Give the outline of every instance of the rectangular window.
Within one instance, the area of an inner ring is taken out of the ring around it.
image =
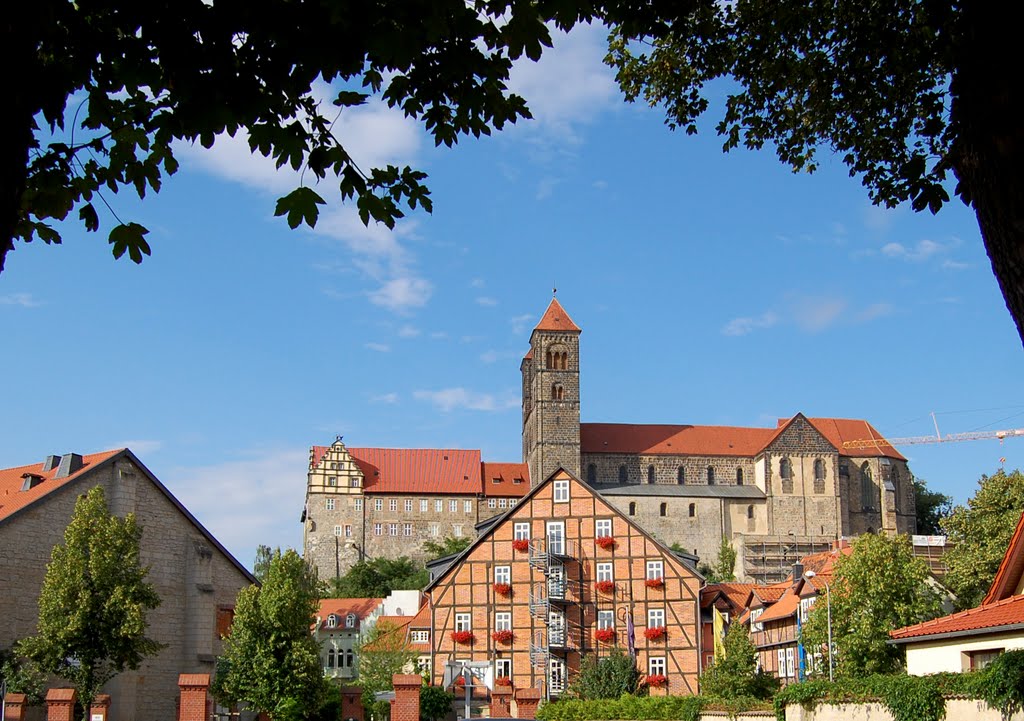
[[[429,528],[431,537],[439,537],[439,523],[431,523]]]
[[[460,524],[453,524],[453,533],[454,537],[459,538],[463,537],[463,526]]]
[[[512,659],[495,659],[495,678],[511,678],[512,672]]]
[[[513,508],[515,507],[517,503],[517,499],[512,498],[508,502],[509,508]]]
[[[363,498],[355,498],[354,501],[354,506],[356,511],[363,511]]]
[[[665,657],[651,657],[648,661],[648,675],[666,675],[666,669],[667,669]]]
[[[569,502],[569,480],[556,480],[553,485],[553,502]]]
[[[374,523],[374,536],[381,536],[383,533],[383,525],[380,523]]]
[[[659,560],[652,560],[646,562],[646,579],[651,580],[664,578],[663,561]]]
[[[597,613],[597,627],[599,630],[604,629],[614,629],[614,611],[610,610],[599,610]]]
[[[383,510],[383,500],[378,498],[379,499],[375,499],[374,507],[375,511],[379,511],[378,512]]]
[[[763,624],[757,621],[764,612],[764,608],[759,608],[751,610],[750,617],[751,630],[757,632],[763,631]]]
[[[331,487],[336,487],[337,485],[337,477],[335,476],[330,476],[329,478],[328,476],[328,481],[327,485]]]
[[[665,626],[665,613],[664,609],[658,608],[648,609],[647,628],[656,628]]]
[[[350,487],[359,488],[360,484],[358,477],[351,477],[350,480]]]
[[[472,631],[471,620],[471,613],[455,613],[455,632],[464,631]]]
[[[514,525],[514,540],[530,540],[530,524],[527,522],[516,522]]]
[[[345,537],[350,538],[352,537],[352,527],[350,524],[346,524],[344,528],[344,533]]]
[[[388,526],[390,536],[398,536],[398,523],[389,523]]]
[[[404,503],[404,509],[406,513],[411,513],[413,510],[413,503],[412,499],[406,499]]]
[[[424,513],[428,512],[429,501],[425,499],[421,499],[420,504],[420,513]]]
[[[396,512],[397,510],[397,506],[398,502],[397,499],[391,498],[393,499],[389,499],[389,511],[392,512]]]
[[[492,498],[488,499],[488,508],[491,509],[496,509],[497,505],[497,501],[495,498]]]
[[[442,513],[443,511],[443,500],[436,500],[435,503],[435,512],[438,513]]]
[[[408,522],[403,524],[403,536],[410,537],[413,535],[413,524]]]
[[[503,498],[500,498],[498,504],[500,509],[505,509],[507,506],[507,499]]]
[[[494,584],[511,584],[511,566],[494,566]]]
[[[449,503],[449,512],[452,513],[456,513],[457,511],[458,505],[458,501],[454,500],[450,500]]]
[[[604,537],[612,537],[612,519],[597,519],[595,523],[595,536],[599,538]]]
[[[413,630],[411,633],[411,641],[415,643],[429,643],[429,631],[425,630]]]
[[[473,502],[470,500],[466,500],[464,503],[464,512],[470,515],[473,511]]]
[[[605,581],[614,581],[613,572],[613,562],[599,562],[596,566],[596,579],[598,582]]]
[[[801,624],[807,622],[810,611],[814,604],[816,599],[813,597],[808,598],[804,598],[800,600],[800,612],[799,610]]]
[[[791,677],[795,676],[794,649],[795,648],[789,647],[786,650],[786,672],[787,677]]]
[[[335,509],[335,498],[327,498],[325,506],[327,511],[332,511]]]
[[[777,649],[777,675],[780,679],[786,677],[786,658],[784,649]]]
[[[495,615],[495,631],[500,631],[511,630],[511,612],[497,612]]]
[[[342,534],[342,527],[341,525],[338,525],[334,526],[334,535],[337,536],[341,536]]]

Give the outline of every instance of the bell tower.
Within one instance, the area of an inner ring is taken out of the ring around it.
[[[531,334],[529,351],[521,364],[523,380],[523,459],[529,465],[531,485],[535,486],[560,467],[579,477],[580,471],[580,418],[579,339],[581,330],[570,318],[556,298],[552,299],[542,318]]]

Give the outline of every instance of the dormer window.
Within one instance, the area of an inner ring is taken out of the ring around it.
[[[345,624],[346,628],[354,628],[356,623],[356,617],[354,613],[349,613],[346,617]]]
[[[37,486],[45,480],[42,475],[31,473],[26,473],[21,476],[23,480],[21,491],[27,491]]]
[[[327,628],[333,628],[337,627],[338,621],[338,617],[334,614],[330,614],[327,619]]]

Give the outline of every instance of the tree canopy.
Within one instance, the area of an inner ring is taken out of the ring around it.
[[[941,613],[938,596],[927,582],[929,573],[925,562],[914,556],[909,537],[866,534],[855,540],[852,554],[837,559],[831,585],[832,638],[835,651],[832,661],[837,674],[855,677],[895,671],[902,662],[903,649],[889,644],[889,631],[936,617]],[[826,669],[829,662],[827,617],[828,595],[822,591],[802,629],[804,646],[811,653],[821,648]]]
[[[430,578],[425,568],[405,557],[394,559],[380,557],[372,559],[360,561],[353,565],[344,576],[330,579],[324,592],[330,597],[343,598],[386,597],[394,590],[422,589]]]
[[[447,536],[440,542],[429,540],[425,541],[422,547],[425,552],[429,554],[431,560],[454,554],[460,553],[471,545],[473,539],[467,536],[457,537]]]
[[[701,694],[722,698],[748,698],[769,699],[779,687],[779,681],[769,673],[758,667],[756,649],[750,639],[747,625],[734,622],[728,627],[723,644],[725,656],[717,659],[700,677]]]
[[[250,708],[265,712],[282,721],[316,718],[326,698],[327,683],[323,675],[318,644],[310,632],[319,608],[318,583],[315,572],[294,550],[274,551],[261,586],[253,585],[241,590],[238,596],[231,633],[225,640],[223,654],[218,660],[218,670],[213,689],[215,697],[229,703],[245,702]]]
[[[70,681],[77,690],[79,704],[86,709],[106,682],[127,669],[136,669],[145,657],[156,654],[163,646],[146,636],[148,612],[160,605],[160,599],[152,585],[146,582],[148,568],[142,566],[138,555],[142,530],[132,513],[122,520],[109,513],[102,486],[96,486],[78,498],[71,520],[65,531],[63,544],[54,547],[40,594],[37,635],[23,640],[17,650],[37,663],[42,670]]]
[[[975,493],[968,501],[966,506],[958,505],[940,524],[952,545],[943,558],[948,571],[943,582],[957,595],[956,605],[963,610],[979,604],[985,595],[997,571],[1016,526],[1024,510],[1024,475],[1018,469],[1008,473],[1001,469],[991,476],[982,475]]]
[[[705,563],[699,564],[698,571],[703,575],[709,584],[735,581],[735,565],[737,557],[737,553],[727,538],[723,536],[720,543],[717,559],[713,565]],[[673,544],[673,550],[684,550],[677,544]]]
[[[357,651],[359,684],[362,690],[362,703],[373,719],[380,719],[387,714],[387,702],[376,701],[375,693],[393,689],[393,675],[406,672],[406,667],[415,661],[416,653],[408,649],[405,632],[393,623],[386,621],[382,621],[375,624],[363,637]]]
[[[797,171],[815,171],[821,148],[835,153],[863,183],[873,201],[891,207],[908,200],[914,209],[936,212],[955,195],[974,209],[993,269],[1020,336],[1024,341],[1024,181],[1019,172],[1024,160],[1024,125],[1016,109],[1021,91],[1006,71],[1018,65],[1015,31],[998,4],[885,0],[868,8],[858,0],[785,2],[689,0],[677,3],[646,3],[622,12],[609,44],[607,62],[616,69],[618,82],[630,102],[639,99],[664,108],[668,126],[696,134],[700,116],[711,106],[709,84],[727,95],[715,129],[724,139],[724,149],[773,147],[780,161]]]
[[[616,699],[625,694],[635,694],[640,687],[641,675],[636,665],[635,659],[618,648],[614,648],[607,656],[601,657],[593,653],[585,655],[581,662],[579,673],[572,679],[568,691],[570,696],[584,700],[607,699]]]
[[[952,513],[953,497],[928,489],[925,479],[914,478],[913,483],[915,502],[917,533],[927,535],[942,535],[941,521]]]

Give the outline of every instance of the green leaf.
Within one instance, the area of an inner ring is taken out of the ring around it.
[[[144,255],[151,255],[151,249],[144,237],[150,232],[143,226],[133,222],[126,224],[119,224],[111,230],[107,242],[112,245],[112,252],[115,258],[120,259],[127,250],[131,260],[137,264],[142,262]]]
[[[275,211],[275,216],[287,215],[287,221],[290,228],[295,229],[304,221],[310,228],[315,227],[319,213],[318,205],[324,205],[326,201],[314,191],[307,187],[300,187],[278,200]]]

